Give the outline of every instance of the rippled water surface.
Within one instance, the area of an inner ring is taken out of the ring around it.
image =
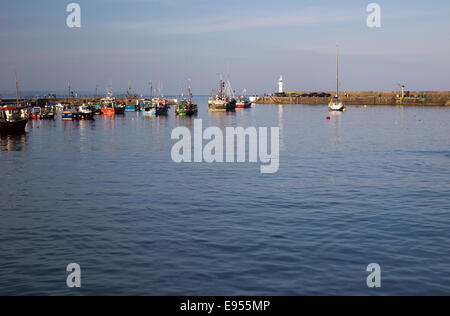
[[[113,119],[98,117],[95,122],[31,122],[25,135],[1,136],[0,149],[0,294],[15,295],[103,294],[152,295],[252,295],[375,294],[450,294],[450,108],[350,107],[347,113],[332,115],[329,121],[326,106],[260,105],[231,114],[207,113],[205,99],[199,99],[204,127],[213,126],[280,126],[280,171],[273,175],[262,175],[258,164],[174,164],[170,157],[172,129],[177,126],[193,127],[193,120],[188,118],[144,118],[135,113]],[[82,289],[73,291],[66,287],[66,266],[74,261],[82,267]],[[379,263],[382,268],[382,289],[373,290],[366,287],[366,268],[369,263]]]

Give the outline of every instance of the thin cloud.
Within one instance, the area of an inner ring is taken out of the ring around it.
[[[205,33],[242,30],[289,26],[295,27],[308,25],[331,24],[341,22],[346,22],[355,20],[359,18],[358,16],[348,14],[344,15],[340,14],[306,14],[302,12],[296,13],[271,15],[236,17],[222,17],[205,21],[190,21],[185,25],[181,25],[168,30],[167,33],[176,35],[180,34],[201,33]]]
[[[194,19],[182,19],[166,21],[168,19],[148,22],[127,23],[123,25],[116,24],[115,27],[128,30],[140,30],[147,29],[165,35],[179,35],[209,33],[231,31],[258,29],[274,27],[294,27],[310,25],[324,25],[349,22],[361,20],[361,13],[344,11],[340,12],[333,11],[327,12],[320,10],[303,10],[298,12],[286,12],[278,13],[270,12],[258,13],[254,12],[247,14],[234,14],[211,17],[197,17]]]

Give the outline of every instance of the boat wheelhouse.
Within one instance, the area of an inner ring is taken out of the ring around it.
[[[175,109],[175,114],[179,116],[190,116],[197,115],[198,113],[198,106],[192,102],[192,95],[191,90],[190,83],[189,81],[188,93],[188,97],[178,102]],[[181,95],[182,99],[184,97],[184,93],[182,91]]]
[[[29,119],[28,111],[28,107],[18,106],[7,106],[5,107],[0,107],[0,132],[3,133],[24,132]]]
[[[95,115],[93,110],[89,106],[85,105],[79,106],[77,111],[73,113],[73,120],[93,120]]]
[[[213,112],[231,112],[235,111],[236,107],[236,102],[232,88],[229,80],[225,83],[221,78],[220,82],[220,86],[218,94],[209,98],[208,105],[209,110]]]

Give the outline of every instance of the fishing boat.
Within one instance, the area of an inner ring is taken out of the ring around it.
[[[31,118],[34,120],[40,120],[41,118],[41,114],[42,110],[41,107],[36,107],[32,108],[31,114]]]
[[[237,100],[236,107],[237,108],[251,108],[252,104],[252,103],[248,97],[247,96],[247,92],[244,88],[243,95]]]
[[[46,120],[51,120],[55,119],[56,115],[56,107],[53,105],[51,105],[47,104],[43,110],[41,112],[41,119]]]
[[[135,105],[126,105],[125,110],[125,112],[136,112],[137,110],[137,106]]]
[[[229,80],[225,83],[221,78],[220,82],[220,86],[218,94],[209,98],[208,105],[209,110],[213,112],[226,112],[235,111],[236,107],[236,101],[234,98],[234,94]]]
[[[198,106],[192,102],[192,96],[190,84],[189,82],[188,94],[188,98],[180,101],[177,104],[175,110],[176,115],[181,116],[193,116],[198,114]],[[183,91],[181,95],[183,99],[184,94]]]
[[[164,99],[158,98],[156,98],[151,101],[145,101],[143,107],[142,111],[143,115],[148,116],[164,116],[168,115],[169,106],[167,104]]]
[[[102,113],[102,108],[101,104],[95,104],[94,106],[93,104],[94,115],[101,115]]]
[[[62,113],[61,115],[62,119],[62,120],[67,121],[72,121],[74,117],[74,111],[71,109],[65,109]]]
[[[339,96],[339,46],[337,46],[336,49],[336,94],[330,102],[329,105],[329,110],[332,111],[341,111],[341,112],[345,111],[345,106]]]
[[[101,99],[101,113],[104,115],[115,115],[115,113],[116,99],[111,97],[108,97]]]
[[[17,101],[15,106],[10,106],[0,107],[0,133],[17,133],[24,132],[30,116],[28,112],[28,108],[23,106],[19,106],[19,87],[17,74],[15,74]]]
[[[125,114],[125,105],[123,104],[119,104],[116,98],[113,95],[112,89],[111,85],[108,89],[107,94],[105,98],[101,99],[101,113],[104,115],[120,115]]]
[[[160,97],[152,100],[153,111],[156,116],[160,116],[167,115],[170,107],[166,99]]]
[[[141,111],[143,115],[148,116],[153,115],[153,107],[152,100],[142,100],[141,107]]]
[[[24,132],[29,119],[27,112],[27,108],[22,106],[8,106],[4,107],[0,107],[0,133],[7,133]]]
[[[73,113],[73,120],[93,120],[94,118],[94,112],[90,107],[86,105],[79,106],[77,111]]]
[[[124,103],[116,103],[114,107],[114,114],[117,115],[121,115],[125,114],[125,109],[126,107]]]
[[[238,99],[236,104],[236,108],[251,108],[252,106],[252,102],[246,97],[242,97]]]
[[[50,120],[55,119],[56,114],[56,110],[54,106],[48,105],[46,105],[45,108],[38,107],[34,107],[31,112],[31,118],[35,120]]]

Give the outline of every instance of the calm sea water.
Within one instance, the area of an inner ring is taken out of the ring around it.
[[[95,122],[31,121],[26,134],[18,136],[1,136],[0,149],[0,294],[13,295],[95,295],[325,295],[450,294],[450,108],[388,107],[349,108],[347,113],[332,115],[330,122],[326,106],[260,105],[231,114],[208,113],[205,98],[199,98],[203,126],[280,126],[281,160],[279,173],[272,175],[261,175],[258,164],[174,164],[171,159],[171,130],[177,126],[193,126],[191,118],[144,118],[135,113],[113,119],[98,117]],[[74,291],[66,287],[66,266],[74,261],[82,267],[82,288]],[[382,268],[382,288],[374,290],[366,287],[366,266],[377,262]]]

